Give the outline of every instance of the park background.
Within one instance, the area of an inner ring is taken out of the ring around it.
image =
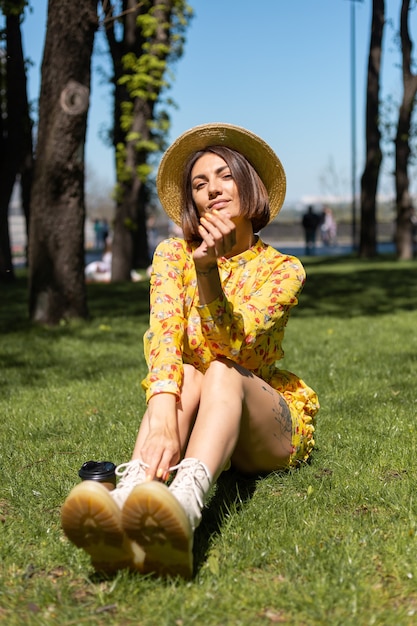
[[[202,626],[329,626],[415,626],[417,619],[417,433],[415,429],[417,360],[417,267],[414,261],[399,261],[383,253],[376,259],[358,259],[351,255],[304,257],[308,280],[286,330],[284,367],[300,374],[318,393],[321,403],[316,432],[316,450],[311,463],[298,471],[249,480],[225,472],[196,539],[196,576],[192,581],[160,580],[123,572],[110,579],[95,576],[87,555],[66,541],[60,526],[60,508],[71,487],[78,482],[78,468],[89,458],[126,462],[145,404],[140,382],[146,372],[141,342],[148,323],[149,282],[86,285],[91,316],[84,320],[63,320],[54,326],[32,324],[27,315],[27,271],[20,268],[13,283],[0,284],[0,413],[2,420],[0,455],[0,623],[10,626]],[[304,204],[320,195],[319,175],[332,155],[337,173],[348,182],[340,194],[349,203],[350,126],[349,1],[271,0],[255,4],[262,17],[282,14],[281,29],[271,20],[258,21],[252,3],[210,0],[195,2],[197,14],[183,60],[178,64],[176,89],[190,83],[173,115],[172,137],[191,125],[218,115],[231,105],[229,121],[246,124],[270,140],[285,163],[289,179],[289,200]],[[357,3],[358,41],[358,157],[363,151],[363,77],[368,39],[370,2]],[[257,55],[266,41],[272,55],[257,57],[256,69],[266,66],[268,78],[276,75],[280,61],[289,72],[279,71],[274,98],[266,88],[272,84],[257,74],[266,112],[262,117],[251,99],[253,92],[236,68],[250,68],[251,54]],[[107,97],[95,82],[89,122],[88,154],[107,152],[92,130],[101,117],[95,107],[107,106]],[[216,52],[230,40],[237,44],[232,70]],[[45,12],[40,27],[29,21],[32,41],[42,50]],[[384,78],[386,91],[398,88],[398,69],[386,59],[383,64],[394,72],[392,84]],[[205,65],[192,70],[196,51],[207,50]],[[111,175],[108,169],[93,187],[101,188]],[[30,80],[35,96],[39,59]],[[230,95],[237,94],[244,105],[239,111]],[[90,168],[106,169],[89,155]],[[44,5],[38,0],[32,16]],[[249,35],[258,38],[251,49]],[[389,48],[396,59],[395,45]]]
[[[247,127],[265,138],[281,158],[287,173],[287,196],[280,218],[282,229],[271,233],[271,242],[278,246],[299,245],[303,237],[300,218],[307,205],[331,205],[339,225],[339,239],[344,253],[353,242],[351,229],[353,189],[358,194],[365,153],[364,138],[366,80],[372,3],[351,0],[321,0],[312,6],[311,0],[262,0],[253,11],[253,2],[242,0],[238,5],[232,0],[195,0],[191,5],[195,14],[187,31],[184,55],[174,67],[175,77],[170,93],[178,108],[171,109],[170,140],[192,126],[209,121],[225,121]],[[95,244],[91,219],[104,217],[111,219],[114,212],[112,193],[115,180],[114,152],[103,137],[111,124],[111,90],[103,76],[109,69],[104,36],[99,32],[96,37],[92,77],[91,101],[88,120],[86,149],[87,177],[86,181],[87,203],[86,245],[89,249]],[[35,120],[40,87],[42,54],[47,18],[47,0],[38,0],[25,15],[22,27],[24,52],[30,61],[28,68],[28,91]],[[401,99],[400,49],[397,38],[399,14],[397,3],[389,2],[386,7],[386,21],[381,72],[381,101]],[[387,142],[379,181],[378,204],[379,239],[385,246],[392,238],[395,214],[392,148]],[[10,222],[13,251],[19,256],[25,245],[25,227],[17,193],[11,203]],[[157,218],[161,236],[166,236],[168,225],[163,213],[159,208]],[[410,11],[410,33],[417,29],[417,11]],[[411,193],[416,193],[415,168],[412,164],[410,171]]]

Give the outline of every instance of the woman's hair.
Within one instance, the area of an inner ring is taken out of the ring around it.
[[[241,153],[224,146],[210,146],[191,155],[184,169],[183,188],[183,196],[184,206],[182,216],[182,229],[186,240],[202,241],[198,229],[200,218],[192,197],[192,191],[191,172],[196,162],[200,157],[209,152],[217,155],[225,161],[230,169],[232,177],[237,187],[240,203],[241,214],[251,220],[254,233],[262,229],[269,222],[270,216],[269,200],[267,191],[261,179],[253,167]]]

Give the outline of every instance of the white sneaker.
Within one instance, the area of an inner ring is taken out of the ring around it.
[[[143,573],[151,573],[161,576],[180,576],[187,579],[191,578],[193,571],[193,533],[186,512],[165,484],[152,480],[135,487],[127,499],[122,512],[122,525],[125,532],[132,542],[145,551],[145,556],[143,564]]]
[[[83,549],[90,555],[93,567],[99,572],[112,573],[125,568],[142,572],[145,558],[145,554],[139,545],[129,539],[123,529],[120,510],[118,506],[110,496],[110,492],[103,485],[96,481],[83,481],[74,487],[66,499],[61,510],[61,525],[68,539],[79,548]]]
[[[212,482],[209,472],[205,465],[196,459],[185,459],[177,466],[169,468],[178,472],[170,488],[155,480],[146,482],[132,490],[124,505],[122,513],[122,526],[128,537],[145,551],[145,557],[143,567],[143,572],[166,576],[181,576],[189,580],[193,573],[193,532],[201,520],[204,503]]]
[[[120,479],[116,487],[110,494],[119,507],[121,509],[122,509],[126,500],[134,487],[146,481],[146,471],[149,466],[141,460],[138,459],[119,465],[116,469],[115,473]]]
[[[170,471],[177,470],[177,473],[169,489],[182,506],[186,513],[193,531],[200,524],[202,516],[202,510],[212,483],[212,479],[206,465],[197,459],[193,458],[186,458],[176,466],[170,468]]]

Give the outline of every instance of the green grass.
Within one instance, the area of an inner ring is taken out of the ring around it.
[[[0,547],[0,622],[10,625],[84,625],[203,626],[283,624],[298,625],[411,625],[417,623],[417,428],[417,265],[384,258],[373,261],[313,258],[306,260],[308,282],[286,330],[284,367],[298,373],[318,392],[322,406],[317,423],[317,446],[311,463],[299,470],[250,481],[230,472],[223,475],[196,536],[195,549],[198,571],[193,581],[166,581],[121,572],[109,580],[94,575],[87,556],[64,539],[59,522],[60,506],[77,479],[78,467],[87,459],[107,459],[118,463],[128,460],[145,403],[140,383],[145,371],[141,342],[148,318],[148,284],[89,285],[90,322],[65,324],[53,329],[31,327],[26,318],[26,288],[23,276],[13,285],[0,285],[0,414],[1,418]]]

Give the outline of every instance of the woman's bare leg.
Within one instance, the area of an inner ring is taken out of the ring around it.
[[[182,403],[178,415],[182,425],[182,442],[186,445],[185,456],[172,483],[169,488],[157,481],[147,482],[136,487],[131,493],[123,509],[122,518],[123,527],[128,536],[145,550],[144,571],[191,577],[193,568],[192,550],[194,530],[201,521],[203,505],[213,480],[217,478],[227,461],[231,458],[236,466],[246,472],[267,471],[283,467],[289,462],[292,430],[289,409],[279,394],[268,385],[245,369],[225,359],[219,359],[211,364],[204,376],[193,373],[186,377],[182,391]],[[141,442],[141,432],[138,438],[138,450]]]
[[[287,465],[291,453],[292,443],[292,425],[290,411],[283,397],[265,382],[242,367],[226,359],[220,359],[213,362],[204,376],[201,388],[201,396],[197,416],[186,451],[186,457],[194,457],[205,463],[214,479],[218,476],[228,459],[232,459],[233,464],[242,471],[249,473],[274,470]]]

